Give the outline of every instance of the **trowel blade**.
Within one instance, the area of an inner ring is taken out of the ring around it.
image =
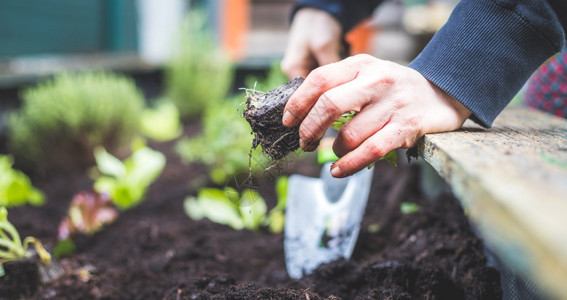
[[[287,271],[290,277],[297,279],[309,274],[320,265],[342,257],[349,259],[355,246],[367,201],[374,170],[365,168],[357,173],[341,180],[347,181],[344,190],[338,200],[332,201],[328,199],[324,190],[325,183],[324,179],[308,177],[300,175],[293,175],[289,177],[284,239],[284,247]]]

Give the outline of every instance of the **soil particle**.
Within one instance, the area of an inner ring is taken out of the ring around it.
[[[293,80],[275,89],[265,93],[254,91],[250,93],[247,97],[246,107],[243,114],[245,119],[250,123],[254,137],[253,148],[260,144],[264,152],[268,154],[272,159],[277,160],[282,158],[299,148],[299,126],[288,128],[282,124],[283,111],[287,102],[292,94],[303,83],[303,78],[298,77]]]

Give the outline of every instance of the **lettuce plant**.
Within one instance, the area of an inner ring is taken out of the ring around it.
[[[263,222],[267,211],[267,207],[265,201],[256,191],[249,189],[244,190],[241,195],[233,188],[227,187],[223,190],[212,188],[205,188],[201,189],[196,197],[188,197],[184,203],[184,208],[189,217],[194,220],[199,220],[207,218],[216,223],[227,225],[237,230],[245,229],[254,230],[258,230]]]
[[[69,207],[67,214],[58,227],[58,242],[54,250],[54,254],[58,257],[64,256],[75,252],[75,246],[73,240],[73,236],[79,233],[82,234],[91,235],[99,231],[105,225],[113,222],[118,217],[118,212],[106,194],[94,193],[82,191],[74,196]]]
[[[99,193],[108,195],[115,206],[122,210],[128,209],[138,204],[143,198],[150,184],[154,182],[161,173],[165,166],[166,160],[165,156],[160,152],[146,147],[139,148],[133,152],[132,156],[122,161],[110,154],[103,148],[98,147],[95,151],[95,157],[98,169],[103,174],[94,181],[94,189]]]
[[[184,210],[189,217],[194,220],[199,220],[206,218],[216,223],[227,225],[236,230],[246,229],[256,231],[263,227],[267,228],[271,233],[281,233],[284,227],[288,177],[279,177],[276,182],[276,192],[278,199],[277,205],[268,212],[265,200],[261,197],[257,191],[250,189],[246,189],[240,194],[234,189],[226,186],[223,190],[214,188],[205,188],[201,189],[196,197],[189,197],[185,199],[184,206]]]
[[[8,210],[4,207],[0,207],[0,277],[4,275],[4,269],[2,268],[2,264],[8,261],[22,259],[31,256],[31,252],[28,251],[29,246],[33,245],[37,254],[43,264],[51,264],[51,256],[44,248],[39,240],[33,237],[27,237],[22,241],[18,232],[14,226],[8,221]]]
[[[44,196],[41,191],[33,187],[28,176],[21,172],[12,168],[13,164],[13,158],[8,155],[0,155],[0,206],[19,206],[28,203],[32,205],[40,205],[44,203]]]
[[[160,142],[172,140],[180,136],[182,132],[182,128],[178,108],[172,102],[165,100],[161,100],[156,103],[154,107],[149,107],[144,109],[140,117],[140,130],[142,134],[151,139]]]

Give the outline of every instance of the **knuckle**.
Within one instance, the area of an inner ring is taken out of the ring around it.
[[[361,140],[360,136],[355,129],[352,128],[346,125],[339,131],[337,138],[341,138],[340,139],[345,147],[349,148],[353,148],[360,144]]]
[[[301,138],[302,139],[307,142],[311,142],[315,140],[316,139],[316,135],[315,128],[309,124],[305,124],[305,123],[306,122],[302,123],[299,129],[299,134]]]
[[[383,157],[386,153],[383,147],[380,146],[375,143],[367,143],[364,147],[363,151],[370,157],[374,159],[374,158],[378,159],[377,158]]]

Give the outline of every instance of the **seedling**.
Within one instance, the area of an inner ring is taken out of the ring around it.
[[[60,224],[58,228],[58,243],[54,249],[54,253],[58,258],[75,252],[75,245],[73,241],[73,235],[80,234],[91,235],[99,231],[105,225],[111,223],[117,218],[118,214],[109,197],[105,194],[94,193],[82,191],[74,196],[69,208],[67,215]]]
[[[280,177],[276,184],[276,192],[278,196],[278,204],[267,214],[267,206],[264,199],[254,190],[250,189],[246,189],[240,194],[233,188],[227,187],[222,190],[213,188],[205,188],[201,189],[196,197],[188,197],[184,203],[184,208],[187,215],[194,220],[199,220],[206,218],[216,223],[227,225],[236,230],[246,229],[256,231],[263,227],[267,227],[272,233],[278,233],[282,232],[284,223],[284,214],[286,202],[287,177]]]
[[[132,156],[122,161],[110,154],[103,148],[100,147],[95,150],[95,157],[98,169],[103,174],[95,180],[94,189],[101,194],[107,194],[115,206],[122,210],[128,209],[138,204],[143,198],[149,186],[159,176],[165,165],[166,159],[162,153],[146,147],[139,148],[133,152]]]
[[[170,101],[166,100],[160,100],[151,108],[144,108],[140,117],[140,130],[145,136],[154,140],[161,142],[172,140],[180,136],[182,131],[178,107]]]
[[[51,263],[51,256],[44,248],[39,240],[31,236],[27,237],[22,241],[18,232],[14,226],[8,221],[8,210],[4,207],[0,207],[0,277],[4,275],[4,271],[2,264],[7,262],[26,258],[31,256],[32,252],[28,251],[30,244],[34,246],[36,252],[42,263],[47,265]]]
[[[23,173],[12,168],[13,162],[14,162],[12,157],[7,155],[0,155],[0,206],[6,207],[22,205],[28,203],[34,205],[42,205],[44,202],[44,196],[42,192],[32,186],[29,178]]]
[[[258,230],[267,212],[267,207],[264,200],[256,191],[249,189],[244,190],[241,195],[233,188],[227,187],[223,190],[211,188],[205,188],[200,190],[197,197],[189,197],[185,200],[184,205],[185,211],[191,219],[198,220],[207,218],[216,223],[227,225],[236,230],[246,229],[253,230]]]
[[[410,214],[418,212],[420,209],[419,205],[415,203],[411,202],[402,202],[400,206],[400,210],[402,214]]]

